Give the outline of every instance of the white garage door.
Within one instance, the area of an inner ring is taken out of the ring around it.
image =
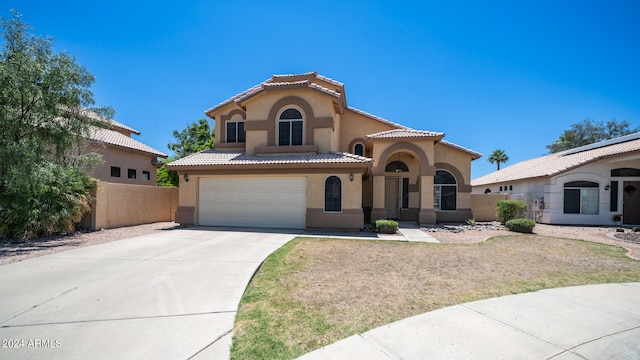
[[[221,178],[219,179],[200,179],[199,186],[199,225],[250,227],[288,228],[306,228],[306,178]]]

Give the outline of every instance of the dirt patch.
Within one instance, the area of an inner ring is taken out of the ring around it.
[[[87,246],[100,244],[159,232],[179,226],[173,222],[160,222],[156,223],[88,232],[78,232],[69,235],[48,237],[31,241],[14,243],[9,241],[4,241],[0,243],[0,265],[4,265],[23,260],[35,257],[57,253]]]
[[[358,332],[400,319],[452,305],[470,301],[551,287],[579,285],[602,278],[614,281],[638,281],[640,274],[640,262],[626,258],[618,247],[602,247],[598,244],[534,235],[514,235],[510,235],[475,244],[430,244],[351,241],[347,240],[328,240],[301,242],[297,250],[308,266],[296,275],[300,285],[292,294],[308,306],[326,313],[330,322],[346,324]]]
[[[563,238],[589,241],[618,246],[625,248],[628,251],[627,256],[640,260],[640,233],[634,233],[629,229],[625,229],[625,233],[616,233],[617,228],[609,227],[585,226],[569,226],[540,224],[536,224],[533,230],[534,234]],[[471,227],[464,225],[448,225],[452,229],[457,229],[450,231],[434,231],[425,229],[430,235],[442,243],[477,243],[482,242],[494,236],[509,235],[515,234],[505,229],[495,229],[494,223],[490,226],[481,225],[476,227]]]

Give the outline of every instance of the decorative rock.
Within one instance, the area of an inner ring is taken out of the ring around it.
[[[616,228],[616,232],[620,232],[618,233],[623,232],[624,232],[624,229],[622,228]]]
[[[635,232],[640,232],[640,227],[633,227],[632,231]]]

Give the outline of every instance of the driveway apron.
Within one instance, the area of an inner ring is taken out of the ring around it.
[[[2,292],[0,299],[0,359],[29,359],[163,358],[180,359],[197,358],[228,358],[232,327],[240,299],[253,274],[268,255],[295,237],[299,232],[283,230],[250,231],[196,227],[175,230],[93,246],[27,260],[0,267],[0,281]]]

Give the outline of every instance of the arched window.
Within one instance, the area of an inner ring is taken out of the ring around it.
[[[325,181],[325,203],[324,207],[326,212],[341,212],[341,200],[342,196],[341,185],[341,181],[339,177],[335,176],[329,176]]]
[[[599,214],[599,184],[591,181],[573,181],[564,184],[564,214]]]
[[[455,211],[457,208],[457,183],[455,177],[447,171],[443,170],[437,170],[434,179],[434,211]]]
[[[408,172],[409,170],[407,166],[407,165],[400,161],[393,161],[386,165],[385,170],[385,172]]]
[[[280,146],[299,145],[303,145],[303,116],[297,109],[289,108],[284,111],[281,114],[278,121],[278,142]]]
[[[356,143],[354,146],[354,150],[353,150],[355,155],[364,156],[364,145],[361,143]]]

